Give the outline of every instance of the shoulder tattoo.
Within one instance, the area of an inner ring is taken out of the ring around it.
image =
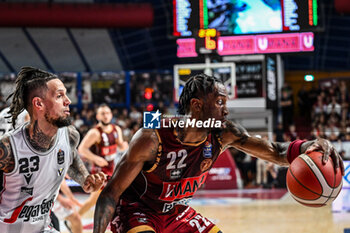
[[[79,144],[80,136],[79,132],[77,130],[74,126],[68,126],[69,138],[70,142],[70,146],[75,149],[76,149],[77,145]]]
[[[157,133],[154,131],[151,136],[152,139],[151,154],[156,155],[158,154],[160,147],[159,149],[160,144],[159,146],[160,143],[158,139]]]
[[[4,171],[6,173],[13,171],[13,170],[15,166],[15,162],[11,147],[9,138],[7,137],[5,137],[0,140],[0,170]]]

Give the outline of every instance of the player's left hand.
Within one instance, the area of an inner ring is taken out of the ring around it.
[[[315,141],[306,151],[306,153],[308,153],[314,151],[322,151],[323,153],[323,157],[322,161],[324,164],[328,161],[329,157],[331,157],[335,165],[335,171],[340,165],[340,168],[343,176],[344,174],[344,168],[343,161],[340,155],[335,148],[331,143],[331,142],[325,139],[320,138],[316,140]]]
[[[85,192],[90,193],[96,191],[98,191],[106,181],[107,179],[107,175],[102,172],[101,172],[94,174],[90,174],[85,180],[83,187],[82,187]]]

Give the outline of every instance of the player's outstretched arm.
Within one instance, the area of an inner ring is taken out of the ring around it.
[[[95,210],[94,221],[94,233],[101,233],[105,231],[114,214],[121,195],[126,190],[143,168],[145,164],[153,164],[155,161],[158,149],[158,140],[156,134],[153,130],[140,129],[135,135],[131,141],[127,152],[115,169],[111,179],[101,193],[98,199]]]
[[[235,147],[235,148],[253,156],[281,165],[288,165],[288,162],[285,156],[288,148],[289,143],[275,144],[263,139],[255,137],[250,136],[246,130],[240,125],[236,123],[227,120],[224,124],[224,128],[221,136],[221,140],[224,148],[231,147]]]
[[[0,143],[0,171],[7,173],[12,172],[15,167],[15,162],[11,147],[10,140],[8,136],[5,136],[1,138]]]
[[[294,158],[287,158],[288,152],[292,151],[290,147],[291,142],[286,142],[282,143],[276,142],[272,142],[256,137],[250,136],[244,128],[238,124],[234,123],[230,121],[226,121],[224,125],[224,129],[222,135],[222,141],[224,147],[229,147],[231,146],[251,155],[283,166],[288,166],[293,159]],[[335,149],[333,145],[327,140],[323,139],[317,139],[317,140],[301,142],[300,144],[295,144],[295,146],[299,145],[296,156],[307,151],[322,150],[324,153],[323,161],[326,162],[331,156],[335,164],[335,168],[340,166],[343,173],[343,166],[341,158],[339,154]]]
[[[77,144],[78,146],[80,136],[78,131],[72,126],[68,126],[69,133],[70,143],[73,159],[73,161],[68,171],[68,175],[74,180],[81,185],[84,191],[86,192],[90,192],[99,190],[101,186],[102,186],[106,179],[106,175],[101,172],[93,175],[90,175],[81,159],[77,152]]]

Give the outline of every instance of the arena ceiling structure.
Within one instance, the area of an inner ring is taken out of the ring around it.
[[[16,72],[23,66],[29,65],[56,72],[63,72],[70,71],[75,72],[82,71],[93,72],[131,70],[159,70],[172,69],[174,64],[184,63],[176,57],[176,41],[172,35],[172,1],[166,0],[83,0],[55,0],[27,0],[24,4],[75,4],[86,3],[99,5],[109,3],[124,4],[134,7],[144,4],[150,7],[153,16],[149,25],[106,27],[79,28],[74,26],[54,27],[42,27],[21,25],[1,24],[0,31],[0,73],[7,73]],[[332,0],[320,0],[323,18],[323,27],[315,36],[315,49],[313,53],[303,54],[283,55],[285,70],[313,70],[332,71],[349,70],[350,62],[350,13],[338,13]],[[10,3],[23,4],[23,1],[9,0],[0,2],[2,4]],[[147,21],[138,15],[136,22],[142,22]],[[15,17],[21,17],[20,13]]]

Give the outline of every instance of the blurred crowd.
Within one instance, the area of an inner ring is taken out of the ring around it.
[[[333,79],[320,82],[318,86],[314,85],[311,89],[307,90],[304,86],[293,96],[293,90],[287,82],[283,86],[281,92],[280,106],[281,120],[274,128],[273,141],[281,142],[292,141],[298,139],[305,139],[310,140],[320,138],[324,138],[340,144],[350,141],[350,115],[349,94],[347,86],[349,84],[344,80]],[[278,187],[285,187],[285,177],[287,169],[259,159],[257,159],[237,150],[231,150],[242,177],[244,187],[261,187],[265,188]],[[338,151],[344,160],[348,160],[344,149]]]
[[[294,114],[293,92],[289,85],[285,84],[282,90],[281,105],[283,120],[283,128],[288,134],[286,140],[290,139],[294,140],[296,138],[307,139],[324,138],[333,141],[350,141],[350,135],[349,94],[347,87],[347,83],[343,80],[334,79],[330,81],[320,82],[319,87],[313,86],[310,90],[306,90],[304,86],[298,91],[296,98],[297,100],[298,114]],[[301,123],[297,124],[299,120]]]

